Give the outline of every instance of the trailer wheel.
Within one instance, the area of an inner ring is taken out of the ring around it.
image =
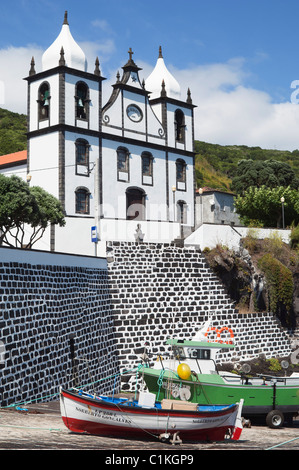
[[[278,428],[282,426],[284,421],[284,417],[282,412],[278,410],[273,410],[267,414],[266,419],[266,424],[271,428]]]

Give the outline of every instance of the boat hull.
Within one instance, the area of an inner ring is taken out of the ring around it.
[[[232,434],[235,428],[238,409],[238,404],[225,407],[205,407],[200,411],[191,411],[151,408],[145,408],[132,404],[128,400],[112,402],[97,398],[91,398],[85,395],[61,390],[60,399],[61,416],[64,423],[70,431],[78,433],[87,433],[102,436],[109,436],[121,438],[154,439],[165,433],[179,433],[179,437],[184,440],[199,441],[224,440],[228,433]]]
[[[144,367],[140,371],[149,391],[155,394],[158,401],[168,397],[180,399],[183,390],[189,397],[183,397],[191,402],[205,404],[216,404],[220,403],[224,405],[238,402],[241,398],[245,400],[242,411],[243,418],[251,418],[266,415],[273,409],[280,410],[285,416],[290,415],[296,415],[299,411],[299,389],[298,385],[282,385],[280,382],[274,383],[270,381],[263,384],[262,378],[259,385],[230,383],[232,384],[225,383],[222,377],[217,374],[205,374],[192,377],[188,380],[181,380],[174,371],[165,371],[157,369]]]

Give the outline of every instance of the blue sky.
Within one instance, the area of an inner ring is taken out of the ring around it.
[[[143,68],[141,77],[145,79],[156,63],[158,48],[162,46],[165,63],[182,86],[182,98],[190,86],[194,103],[197,104],[195,137],[212,143],[256,145],[266,148],[299,149],[299,105],[290,98],[297,98],[296,88],[291,88],[292,81],[299,80],[298,33],[299,1],[295,0],[175,0],[105,0],[63,0],[1,0],[0,31],[0,80],[5,84],[1,106],[18,112],[26,112],[26,83],[21,79],[28,74],[31,55],[35,56],[38,70],[42,53],[55,39],[60,31],[65,10],[67,10],[71,32],[75,39],[86,52],[92,71],[95,57],[99,56],[103,75],[108,79],[105,83],[106,95],[110,94],[110,86],[118,69],[127,61],[129,46],[133,49],[135,62]]]

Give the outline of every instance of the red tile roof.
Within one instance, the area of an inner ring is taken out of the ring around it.
[[[0,156],[0,168],[3,167],[15,166],[16,165],[25,164],[27,161],[27,150],[22,151]]]

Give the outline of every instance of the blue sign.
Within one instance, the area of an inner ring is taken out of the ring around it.
[[[91,241],[95,243],[97,243],[98,239],[97,234],[97,228],[96,226],[92,226],[91,229]]]

